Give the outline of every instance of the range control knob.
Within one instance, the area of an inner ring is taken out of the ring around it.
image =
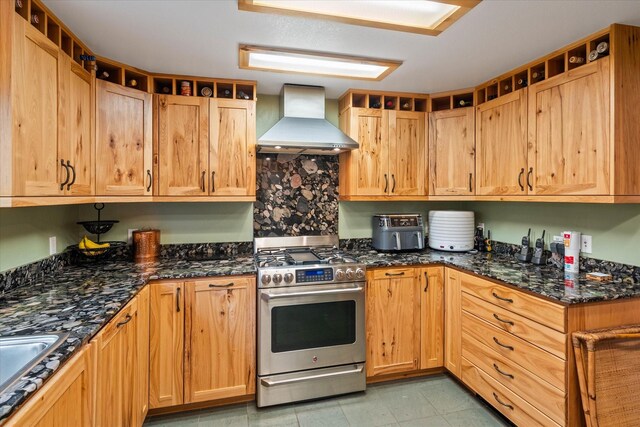
[[[335,272],[335,279],[338,281],[343,281],[345,278],[345,274],[343,270],[339,269]]]
[[[268,285],[271,281],[271,276],[268,274],[264,274],[261,279],[262,284],[264,285]]]
[[[275,284],[278,284],[282,282],[282,275],[278,273],[277,273],[273,275],[273,280]]]
[[[291,283],[293,280],[293,274],[291,273],[286,273],[284,276],[284,281],[287,283]]]
[[[363,269],[359,268],[357,268],[355,272],[356,279],[360,280],[365,278],[365,273]]]
[[[346,276],[348,280],[353,280],[355,276],[355,275],[354,271],[350,268],[349,267],[346,271]]]

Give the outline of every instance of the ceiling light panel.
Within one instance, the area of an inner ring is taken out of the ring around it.
[[[480,2],[480,0],[350,0],[338,1],[334,0],[238,0],[239,9],[262,12],[286,14],[296,16],[307,16],[322,19],[335,20],[347,23],[395,30],[437,35]]]
[[[381,80],[403,63],[399,61],[383,60],[307,51],[281,49],[255,46],[241,45],[239,49],[239,66],[244,69],[321,75],[326,76],[368,80]]]

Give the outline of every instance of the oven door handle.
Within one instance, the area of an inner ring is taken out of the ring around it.
[[[283,380],[276,381],[267,379],[261,379],[261,384],[268,387],[283,385],[295,383],[305,381],[325,378],[358,373],[362,372],[365,366],[361,366],[351,370],[329,373],[313,375]]]
[[[365,289],[362,287],[353,287],[355,288],[350,288],[331,290],[315,291],[301,292],[297,292],[277,294],[262,293],[261,298],[267,301],[274,299],[294,297],[314,296],[321,295],[329,295],[349,293],[356,293],[361,292]]]

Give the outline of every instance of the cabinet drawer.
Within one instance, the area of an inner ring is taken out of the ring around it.
[[[463,334],[462,356],[467,360],[482,370],[494,379],[527,401],[560,425],[565,425],[565,393],[503,356],[494,351],[467,334]]]
[[[493,326],[466,312],[463,312],[462,321],[462,329],[464,333],[474,337],[488,347],[512,361],[563,391],[565,391],[565,361],[558,358],[531,344],[526,341]]]
[[[98,334],[101,338],[103,345],[106,345],[110,341],[120,328],[127,324],[135,315],[137,311],[137,298],[135,298],[127,304]]]
[[[214,277],[203,279],[199,279],[194,282],[196,292],[211,289],[230,289],[245,288],[250,286],[255,287],[253,284],[253,280],[254,276],[223,276],[219,277]]]
[[[511,311],[507,310],[467,293],[462,293],[462,309],[499,328],[505,331],[513,334],[565,360],[566,360],[566,335],[553,329],[547,327]]]
[[[472,275],[460,273],[461,287],[462,291],[470,294],[528,318],[561,332],[566,332],[565,319],[565,310],[564,306],[552,303],[537,297],[529,295],[521,291],[515,290]]]
[[[539,411],[527,402],[489,376],[482,370],[463,357],[462,362],[462,380],[466,384],[504,415],[517,425],[522,426],[557,426],[559,425]]]
[[[371,271],[368,278],[373,280],[386,279],[400,278],[415,277],[415,269],[411,268],[384,268]]]

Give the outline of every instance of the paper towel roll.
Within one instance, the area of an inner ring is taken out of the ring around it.
[[[579,273],[579,258],[581,239],[581,233],[576,231],[563,231],[563,237],[565,249],[565,255],[564,266],[565,272],[575,273]]]

